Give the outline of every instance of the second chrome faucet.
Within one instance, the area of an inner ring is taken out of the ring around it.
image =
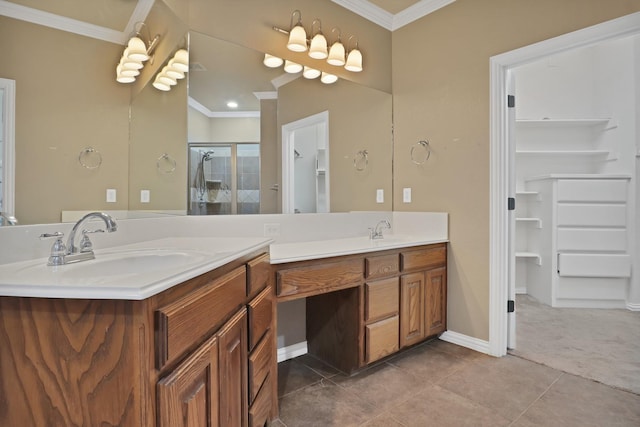
[[[369,235],[371,240],[383,239],[384,238],[383,234],[383,230],[386,229],[391,229],[391,225],[388,220],[382,220],[381,219],[375,227],[376,228],[369,228]]]

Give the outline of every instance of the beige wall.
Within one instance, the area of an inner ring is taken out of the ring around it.
[[[128,111],[130,87],[115,82],[115,65],[122,51],[121,46],[0,16],[0,77],[16,80],[16,216],[21,224],[60,222],[60,210],[97,209],[127,209],[128,194]],[[89,170],[82,167],[77,159],[80,153],[87,145],[94,148],[102,154],[102,165],[97,169]],[[105,203],[106,188],[117,189],[117,203]]]
[[[269,99],[263,99],[261,103],[260,132],[260,155],[261,159],[260,174],[260,213],[281,213],[281,205],[277,204],[279,191],[273,189],[274,184],[278,183],[278,160],[277,156],[278,150],[277,104],[277,100]]]
[[[301,78],[279,88],[278,95],[278,130],[285,124],[328,110],[329,114],[330,195],[331,212],[342,212],[356,210],[391,210],[392,164],[392,126],[391,95],[381,91],[343,80],[331,85],[325,85],[316,80],[312,81]],[[355,154],[361,150],[367,150],[369,154],[369,166],[363,171],[357,171],[353,162]],[[383,189],[386,196],[385,203],[379,204],[375,201],[376,189]]]
[[[486,341],[489,337],[489,57],[640,10],[640,0],[540,0],[536,1],[492,0],[458,0],[452,4],[394,32],[392,44],[394,112],[394,206],[396,210],[417,211],[444,211],[450,214],[449,292],[448,329]],[[433,154],[425,166],[412,165],[409,155],[410,148],[417,140],[430,139]],[[413,204],[402,204],[402,187],[413,187]]]

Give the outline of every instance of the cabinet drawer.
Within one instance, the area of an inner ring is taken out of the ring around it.
[[[265,287],[269,282],[272,270],[270,263],[268,254],[264,254],[250,261],[247,265],[247,296],[252,297]]]
[[[388,276],[399,273],[399,257],[397,253],[392,255],[387,255],[371,257],[367,257],[365,260],[365,277],[368,279]]]
[[[272,337],[271,332],[269,332],[250,355],[249,358],[249,401],[250,405],[254,401],[268,374],[271,368],[272,350]]]
[[[398,351],[399,347],[399,315],[394,317],[370,324],[365,327],[366,352],[366,362],[370,363]]]
[[[446,244],[436,245],[428,248],[410,251],[405,251],[400,254],[402,272],[403,271],[418,269],[424,269],[442,266],[446,264]]]
[[[323,263],[319,264],[280,270],[277,274],[277,293],[278,297],[294,296],[299,297],[310,295],[315,295],[323,293],[357,286],[363,282],[364,276],[364,266],[362,258],[340,261]]]
[[[273,311],[272,303],[271,288],[266,288],[259,295],[248,304],[249,332],[249,350],[252,350],[264,334],[269,328],[271,324]]]
[[[373,320],[398,314],[399,310],[399,280],[396,276],[392,278],[386,279],[366,283],[365,288],[366,295],[365,298],[365,322]]]
[[[267,422],[271,419],[270,415],[271,411],[271,384],[270,386],[271,381],[270,377],[267,377],[262,388],[253,404],[250,408],[249,413],[248,427],[264,427]]]
[[[236,269],[219,278],[212,281],[191,293],[161,308],[156,311],[157,324],[156,339],[156,357],[158,368],[164,366],[167,362],[180,356],[203,340],[208,335],[231,313],[245,302],[246,296],[246,279],[245,266]]]

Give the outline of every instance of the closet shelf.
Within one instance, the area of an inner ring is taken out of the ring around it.
[[[608,156],[611,152],[604,150],[516,150],[516,154],[523,155],[541,155],[564,156],[592,156],[596,157],[601,156]]]
[[[527,224],[526,223],[536,224],[536,228],[542,229],[542,222],[540,218],[530,217],[516,217],[516,222]]]
[[[535,196],[539,194],[539,192],[535,191],[517,190],[516,193],[516,195],[530,196]]]
[[[611,118],[583,118],[579,119],[517,119],[515,124],[519,127],[548,127],[552,128],[567,127],[580,127],[603,126],[611,123]],[[617,124],[612,124],[606,128],[613,128],[617,127]]]
[[[537,265],[542,265],[541,258],[540,254],[533,252],[516,252],[515,254],[516,258],[529,259],[533,259],[535,260]]]

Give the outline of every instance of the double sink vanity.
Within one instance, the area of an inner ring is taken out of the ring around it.
[[[394,213],[394,231],[374,240],[365,235],[320,240],[253,237],[224,237],[194,232],[189,224],[176,236],[120,244],[96,250],[94,260],[48,267],[46,258],[0,264],[0,425],[67,426],[93,425],[132,426],[265,426],[278,415],[277,384],[277,303],[305,298],[307,352],[344,372],[352,374],[389,355],[443,332],[446,328],[446,290],[447,214],[437,214],[435,226],[413,228],[401,225]],[[327,214],[327,222],[335,221],[335,214]]]

